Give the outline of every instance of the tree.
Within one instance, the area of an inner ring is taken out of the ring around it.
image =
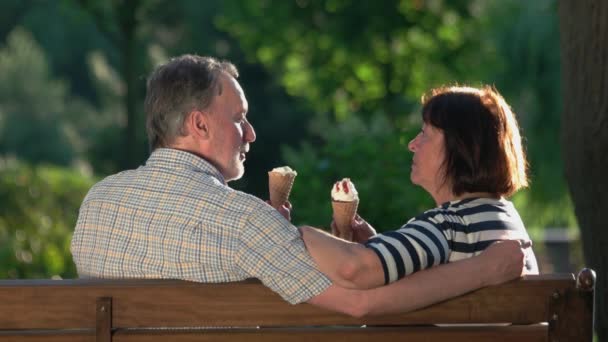
[[[606,226],[606,214],[608,210],[608,182],[606,175],[608,164],[608,2],[601,0],[589,0],[581,2],[574,0],[562,0],[559,9],[561,37],[562,75],[562,88],[564,103],[562,115],[562,147],[566,176],[581,231],[585,259],[588,266],[597,270],[596,299],[596,331],[600,341],[608,341],[608,254],[604,251],[608,245],[608,230]]]
[[[380,230],[396,229],[409,217],[432,205],[430,198],[421,191],[416,191],[408,180],[411,156],[406,144],[420,127],[419,96],[431,87],[457,80],[468,83],[478,81],[486,70],[493,70],[497,59],[492,52],[492,46],[480,42],[476,17],[481,14],[465,1],[414,2],[389,0],[370,2],[319,0],[268,2],[225,1],[217,20],[218,26],[237,39],[248,57],[264,65],[278,80],[290,95],[306,101],[314,113],[309,130],[312,137],[297,149],[283,148],[283,158],[299,172],[292,197],[296,222],[327,226],[330,220],[329,191],[333,182],[343,177],[353,177],[361,196],[360,213]],[[288,131],[299,131],[298,126]]]
[[[267,171],[284,163],[281,158],[280,150],[282,146],[294,146],[309,135],[307,129],[295,129],[302,127],[307,127],[311,114],[303,109],[303,102],[287,95],[284,88],[278,83],[277,77],[254,60],[248,60],[239,46],[238,41],[216,27],[215,23],[219,13],[222,13],[223,0],[192,0],[170,1],[158,1],[147,9],[145,19],[141,23],[141,30],[147,34],[151,44],[149,56],[152,64],[158,64],[166,61],[169,57],[189,53],[214,56],[218,58],[230,60],[239,68],[239,81],[245,92],[249,102],[249,119],[253,124],[258,136],[248,156],[247,171],[242,179],[231,183],[232,187],[242,190],[262,198],[268,198]]]
[[[48,278],[53,277],[72,278],[76,276],[76,269],[69,251],[73,228],[78,214],[78,208],[87,191],[91,187],[95,180],[89,176],[83,175],[78,171],[60,167],[47,165],[31,166],[13,159],[0,158],[0,231],[0,278]]]
[[[248,171],[245,177],[232,186],[254,194],[267,197],[268,189],[265,181],[267,170],[280,164],[280,144],[293,144],[306,134],[305,130],[291,131],[280,128],[291,126],[301,127],[306,125],[309,115],[303,112],[260,64],[247,62],[236,41],[216,28],[214,23],[223,1],[214,0],[201,1],[193,0],[170,1],[166,0],[148,1],[129,1],[115,0],[104,2],[88,0],[68,0],[67,5],[79,4],[82,16],[88,20],[93,18],[99,31],[109,43],[95,48],[96,64],[103,64],[103,69],[117,76],[120,92],[112,91],[113,101],[99,101],[104,109],[105,120],[124,112],[124,128],[113,122],[94,139],[97,143],[90,151],[93,168],[99,173],[112,173],[118,169],[131,168],[141,163],[147,154],[145,150],[142,107],[146,75],[151,71],[154,65],[165,62],[169,57],[189,53],[214,56],[230,60],[237,65],[242,76],[240,81],[250,100],[251,118],[260,136],[248,159]],[[94,78],[99,82],[105,73],[97,73]],[[115,103],[119,97],[123,105],[116,109]],[[102,98],[100,88],[97,95]]]
[[[575,227],[576,223],[563,176],[559,149],[553,147],[559,143],[559,56],[555,52],[559,46],[556,0],[432,1],[411,1],[381,0],[370,2],[319,0],[284,1],[279,3],[226,1],[217,21],[221,28],[237,38],[250,58],[258,61],[274,74],[289,93],[308,102],[316,114],[309,130],[316,139],[299,150],[284,153],[285,159],[294,166],[313,171],[310,177],[300,173],[293,192],[296,218],[313,222],[330,211],[317,200],[327,197],[327,185],[318,188],[307,184],[331,184],[338,178],[349,176],[362,186],[361,213],[383,229],[394,229],[395,219],[386,219],[393,216],[405,219],[429,203],[423,195],[415,201],[391,201],[395,211],[383,205],[383,184],[401,184],[389,190],[403,189],[401,197],[413,197],[407,176],[410,156],[406,145],[419,127],[419,98],[422,93],[437,85],[454,82],[476,85],[480,83],[495,84],[517,113],[524,133],[531,168],[532,186],[512,198],[528,227],[537,231],[546,227]],[[373,137],[373,132],[351,131],[360,139],[355,143],[340,136],[344,127],[357,127],[359,118],[370,127],[378,117],[387,118],[392,129],[385,131],[386,141]],[[366,151],[375,149],[383,152],[370,155],[376,163],[383,160],[392,165],[371,176],[368,170],[358,170],[358,164],[368,163]],[[296,191],[305,179],[306,193]],[[401,174],[388,171],[398,166],[403,167]],[[400,153],[399,158],[384,155],[391,152]]]
[[[488,13],[479,19],[485,22],[480,34],[496,44],[496,52],[503,60],[502,65],[491,74],[486,75],[486,82],[495,85],[515,111],[522,129],[530,167],[531,187],[515,194],[513,199],[529,230],[539,232],[539,228],[560,227],[577,228],[576,220],[564,176],[559,141],[559,133],[561,109],[560,55],[555,52],[559,50],[559,23],[557,11],[557,1],[553,0],[503,0],[487,2]]]
[[[80,130],[75,120],[69,120],[75,117],[91,119],[94,111],[87,103],[72,95],[64,81],[53,77],[45,53],[33,38],[31,34],[18,26],[8,36],[6,45],[0,49],[0,155],[16,155],[22,160],[32,163],[51,163],[64,166],[73,164],[83,157],[81,145],[86,132]]]
[[[217,20],[220,27],[238,39],[249,57],[258,61],[276,74],[290,95],[306,98],[317,112],[328,113],[338,121],[342,121],[354,113],[370,116],[374,113],[381,112],[395,120],[403,118],[403,113],[417,105],[421,94],[430,87],[454,80],[475,82],[484,71],[491,70],[495,64],[492,46],[479,41],[478,26],[474,18],[481,14],[466,1],[402,1],[390,0],[366,1],[344,1],[322,0],[241,2],[243,1],[223,1],[224,8]]]
[[[115,46],[120,54],[120,72],[125,86],[125,90],[123,99],[126,113],[126,125],[123,138],[125,152],[122,156],[121,166],[127,168],[136,167],[141,163],[143,146],[139,142],[137,138],[139,127],[139,121],[138,101],[141,90],[138,86],[138,67],[143,64],[137,62],[142,60],[140,45],[137,34],[139,26],[139,12],[142,11],[143,6],[140,0],[103,2],[104,3],[86,0],[79,0],[80,5],[93,17],[98,27]]]

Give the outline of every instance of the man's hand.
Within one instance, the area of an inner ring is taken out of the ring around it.
[[[353,242],[362,243],[368,240],[372,236],[377,234],[374,228],[367,222],[357,214],[351,221],[351,229],[353,233]],[[340,237],[338,233],[337,227],[334,220],[331,221],[331,227],[332,235]]]
[[[530,241],[523,242],[519,240],[506,240],[502,241],[498,241],[489,246],[480,256],[484,261],[484,265],[481,271],[486,273],[486,285],[497,285],[522,276],[525,271],[525,261],[526,251],[531,245]]]
[[[291,214],[292,206],[290,202],[288,201],[286,201],[282,206],[277,209],[281,215],[291,222]],[[269,200],[268,200],[265,202],[268,203],[270,206],[271,204]]]

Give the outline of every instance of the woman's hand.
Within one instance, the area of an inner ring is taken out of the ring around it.
[[[372,236],[377,234],[374,228],[367,222],[357,214],[351,221],[351,226],[353,242],[362,243],[368,240]],[[338,233],[337,227],[334,220],[332,220],[331,225],[332,234],[335,236],[340,237]]]

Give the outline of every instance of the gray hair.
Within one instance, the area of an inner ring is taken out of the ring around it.
[[[171,59],[166,63],[157,67],[149,77],[147,83],[147,91],[144,106],[146,117],[146,128],[151,150],[162,147],[167,147],[177,136],[184,136],[184,122],[188,114],[193,110],[204,110],[209,107],[214,97],[223,93],[219,77],[223,72],[238,79],[238,71],[234,65],[227,61],[220,61],[212,57],[193,55],[183,55]]]

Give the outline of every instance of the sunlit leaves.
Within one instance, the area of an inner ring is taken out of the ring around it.
[[[380,1],[368,2],[317,0],[273,2],[272,8],[265,2],[248,2],[244,7],[240,1],[225,1],[225,10],[218,21],[220,27],[235,36],[242,44],[246,52],[254,53],[267,68],[279,74],[289,94],[307,99],[318,111],[331,112],[338,121],[355,112],[365,116],[382,109],[389,117],[405,109],[396,107],[395,103],[411,103],[411,98],[418,98],[422,92],[432,86],[462,78],[473,78],[475,73],[484,70],[472,68],[462,75],[443,65],[465,52],[466,47],[476,45],[478,37],[473,34],[468,5],[462,2],[428,1]],[[395,101],[402,96],[404,101]]]
[[[299,223],[312,224],[327,228],[331,220],[330,190],[334,182],[344,177],[350,177],[358,189],[360,198],[359,213],[373,224],[380,231],[393,230],[405,223],[409,218],[432,206],[432,199],[419,188],[412,185],[409,180],[409,173],[411,162],[411,154],[406,147],[412,132],[400,132],[394,128],[384,115],[375,115],[367,122],[352,116],[326,130],[323,135],[327,142],[322,148],[314,148],[306,142],[298,150],[286,148],[284,152],[288,164],[299,172],[290,199],[294,206],[294,222]]]
[[[92,179],[77,172],[49,166],[32,167],[14,160],[0,160],[0,203],[4,204],[0,208],[0,256],[3,262],[0,266],[0,278],[30,278],[35,277],[46,278],[55,276],[66,277],[75,277],[76,273],[69,249],[71,234],[75,225],[79,206],[86,192],[93,183]]]
[[[338,1],[322,0],[267,2],[247,2],[247,6],[241,6],[242,2],[226,0],[225,10],[218,21],[220,27],[238,39],[246,53],[256,52],[260,62],[277,75],[289,93],[310,103],[318,113],[316,121],[329,118],[323,128],[317,121],[313,125],[313,132],[323,136],[329,150],[333,142],[321,132],[336,131],[336,126],[348,121],[354,116],[368,118],[382,112],[396,128],[411,128],[411,120],[406,117],[417,112],[419,97],[430,88],[445,84],[495,84],[519,114],[532,162],[532,189],[518,196],[517,201],[523,204],[522,197],[532,197],[520,207],[523,215],[530,225],[572,224],[572,210],[568,203],[558,156],[556,128],[559,112],[554,104],[559,101],[557,75],[559,71],[557,39],[554,30],[555,13],[551,9],[552,0],[529,2],[519,0],[499,1],[392,0],[364,1]],[[535,212],[554,213],[536,216]],[[562,215],[555,215],[557,209]]]
[[[0,51],[0,154],[18,154],[21,158],[32,161],[44,161],[62,164],[69,164],[74,156],[74,148],[70,145],[69,124],[61,121],[68,109],[67,102],[67,87],[63,82],[52,79],[44,53],[28,32],[20,28],[15,28],[7,38],[7,43]]]

